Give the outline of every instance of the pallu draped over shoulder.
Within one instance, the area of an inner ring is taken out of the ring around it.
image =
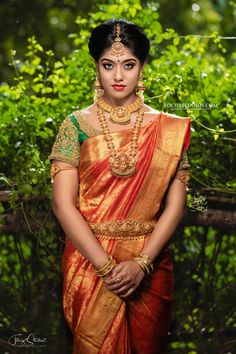
[[[131,259],[141,252],[163,209],[163,202],[170,183],[180,171],[188,168],[186,153],[189,145],[190,133],[190,119],[162,112],[142,127],[139,136],[137,158],[137,174],[128,178],[118,178],[112,175],[110,170],[107,144],[102,133],[89,126],[81,112],[77,111],[63,121],[49,159],[68,162],[77,167],[80,184],[77,207],[105,251],[113,256],[117,263]],[[98,277],[91,263],[74,248],[67,236],[62,262],[64,280],[63,293],[63,305],[65,317],[74,335],[73,354],[165,354],[168,332],[170,324],[173,295],[173,269],[170,248],[165,248],[154,262],[154,270],[149,277],[145,277],[135,292],[125,300],[110,292],[104,285],[103,280]],[[129,151],[132,129],[111,133],[118,153]]]

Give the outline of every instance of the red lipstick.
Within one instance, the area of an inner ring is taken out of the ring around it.
[[[113,87],[113,88],[118,91],[122,91],[125,87],[124,85],[120,85],[116,84],[111,86]]]

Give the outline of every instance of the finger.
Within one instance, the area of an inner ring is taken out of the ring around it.
[[[124,283],[123,281],[122,283],[118,283],[114,285],[112,285],[106,286],[108,290],[113,291],[111,292],[118,291],[123,288],[126,287],[126,288],[131,286],[128,284],[130,283],[126,282]]]
[[[110,274],[112,277],[117,276],[122,270],[124,266],[123,262],[120,263],[113,268],[111,273]]]
[[[111,276],[108,278],[104,279],[104,282],[108,285],[112,285],[116,284],[122,281],[124,276],[123,277],[121,273],[117,273],[117,275],[115,276]],[[118,282],[117,278],[118,279],[120,279],[120,281]]]
[[[113,293],[119,296],[124,295],[127,293],[130,288],[129,286],[128,288],[126,284],[125,286],[123,286],[119,289],[111,291],[113,292]]]
[[[132,294],[136,289],[136,287],[134,287],[130,288],[126,293],[120,295],[121,298],[126,298]]]
[[[107,282],[105,282],[105,284],[109,290],[113,291],[114,290],[118,289],[125,285],[128,285],[131,281],[128,279],[124,279],[124,277],[116,277],[114,282],[114,278],[112,282],[109,281],[109,283]],[[134,285],[132,284],[131,284],[129,285]],[[117,281],[118,280],[120,281]]]

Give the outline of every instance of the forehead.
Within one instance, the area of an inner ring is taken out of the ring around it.
[[[112,61],[118,61],[120,62],[125,61],[129,59],[133,59],[137,61],[138,61],[138,58],[134,56],[132,52],[129,48],[125,47],[124,48],[124,54],[118,57],[112,54],[111,47],[109,48],[107,48],[102,54],[99,60],[100,61],[104,59],[108,59]]]

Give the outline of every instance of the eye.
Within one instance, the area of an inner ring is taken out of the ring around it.
[[[124,67],[129,70],[133,68],[135,65],[136,64],[130,63],[126,63]]]
[[[106,63],[102,65],[104,66],[103,67],[107,70],[111,70],[113,67],[111,63]]]

